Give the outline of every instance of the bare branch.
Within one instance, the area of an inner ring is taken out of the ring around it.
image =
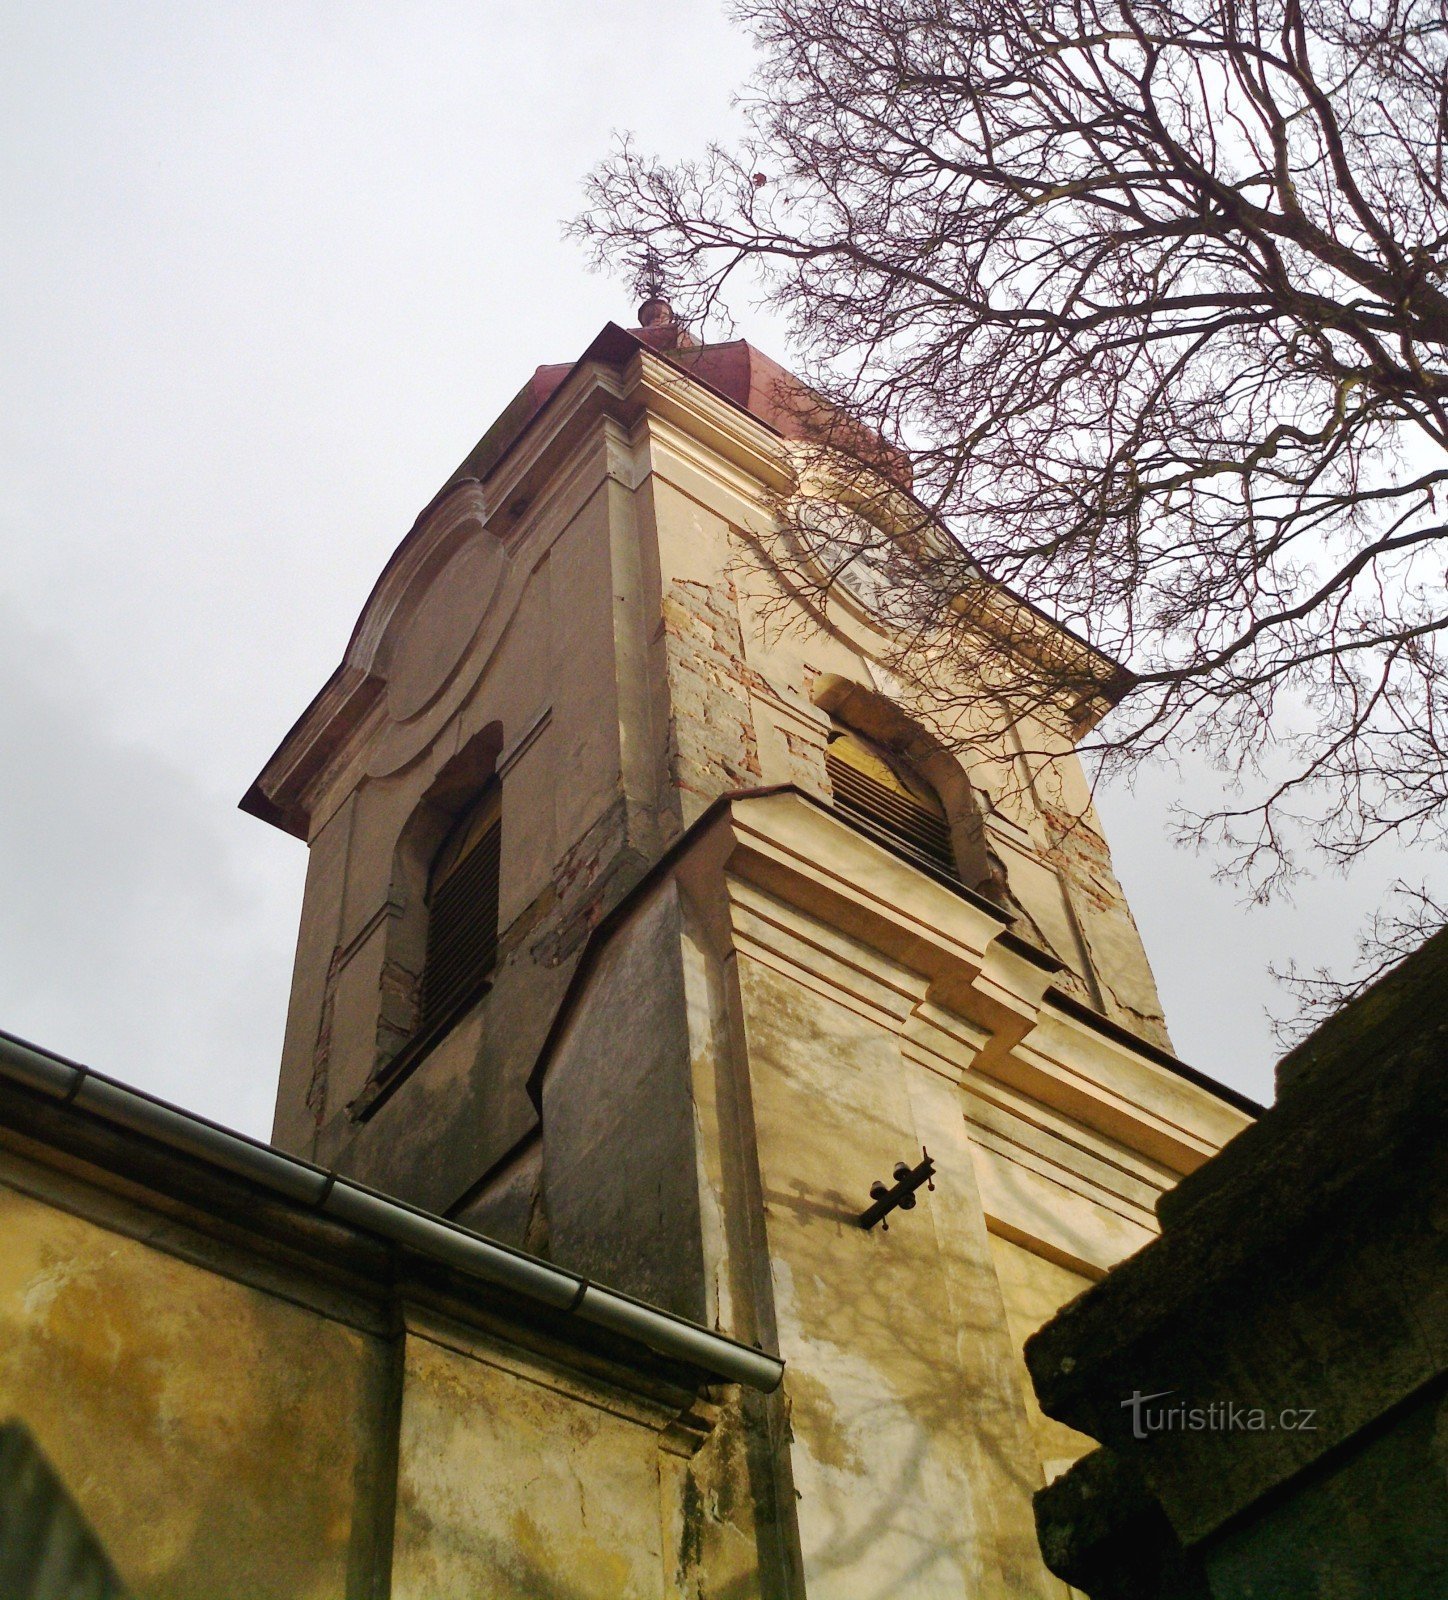
[[[1111,771],[1188,742],[1248,788],[1240,804],[1188,824],[1197,838],[1221,837],[1255,893],[1283,880],[1303,839],[1340,861],[1390,832],[1441,840],[1448,820],[1442,644],[1448,613],[1448,187],[1448,15],[1438,0],[744,0],[737,12],[764,52],[745,102],[752,130],[737,150],[714,147],[694,162],[658,163],[625,140],[588,181],[589,208],[574,226],[604,264],[658,259],[681,311],[706,331],[738,292],[762,293],[788,318],[819,406],[820,447],[850,456],[864,437],[899,441],[911,458],[917,524],[903,538],[894,512],[879,537],[913,558],[890,560],[890,621],[902,661],[944,693],[971,694],[939,664],[980,640],[982,594],[1011,594],[1079,635],[1098,659],[1129,663],[1131,692],[1083,746]],[[1055,707],[1091,692],[1053,660],[1000,647],[979,700]],[[854,501],[870,502],[865,461]]]
[[[1339,975],[1322,966],[1303,973],[1293,961],[1285,969],[1270,968],[1273,977],[1292,995],[1297,1007],[1289,1014],[1272,1017],[1273,1034],[1283,1051],[1300,1042],[1338,1010],[1360,996],[1380,978],[1448,922],[1448,905],[1437,900],[1426,888],[1399,880],[1391,886],[1389,905],[1374,913],[1367,926],[1356,938],[1356,960],[1347,974]]]

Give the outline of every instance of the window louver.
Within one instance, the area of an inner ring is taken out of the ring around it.
[[[842,812],[863,823],[873,832],[886,836],[889,843],[933,868],[958,875],[948,825],[942,811],[937,811],[908,792],[898,779],[888,784],[864,770],[859,754],[846,739],[837,740],[826,750],[826,766],[836,805]],[[864,756],[873,765],[879,764],[876,757]]]
[[[427,947],[423,981],[420,1028],[436,1024],[479,992],[497,962],[499,886],[501,851],[501,820],[495,818],[434,886],[430,897]]]

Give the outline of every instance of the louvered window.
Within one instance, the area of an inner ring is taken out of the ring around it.
[[[837,808],[900,850],[933,869],[958,875],[945,810],[935,793],[902,762],[897,762],[853,732],[836,733],[826,750],[826,767]]]
[[[497,961],[501,832],[499,793],[495,785],[459,820],[435,859],[428,891],[428,930],[419,1028],[426,1029],[442,1022],[481,992]]]

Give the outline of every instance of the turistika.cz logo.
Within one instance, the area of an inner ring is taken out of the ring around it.
[[[1146,1394],[1135,1392],[1120,1405],[1132,1411],[1132,1430],[1134,1438],[1143,1439],[1154,1433],[1168,1432],[1233,1431],[1256,1432],[1289,1431],[1316,1431],[1316,1408],[1287,1408],[1270,1415],[1265,1409],[1228,1401],[1214,1401],[1204,1406],[1190,1406],[1186,1404],[1154,1405],[1150,1403],[1169,1399],[1176,1391],[1169,1390]]]

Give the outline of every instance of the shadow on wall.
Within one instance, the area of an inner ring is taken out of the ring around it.
[[[0,1594],[7,1600],[127,1600],[127,1594],[101,1543],[28,1430],[16,1420],[0,1424]]]

